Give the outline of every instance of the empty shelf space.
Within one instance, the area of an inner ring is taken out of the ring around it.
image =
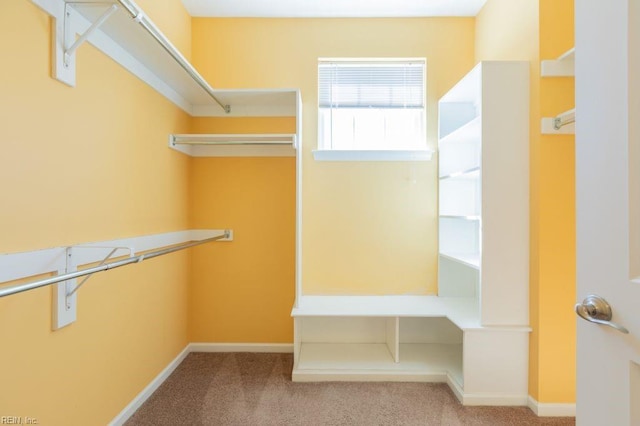
[[[400,344],[400,362],[394,362],[385,344],[306,343],[301,344],[299,359],[294,372],[295,380],[304,380],[305,373],[311,374],[315,381],[321,374],[325,380],[338,380],[352,376],[359,376],[370,380],[393,379],[397,380],[445,382],[449,374],[458,384],[462,386],[462,344]]]
[[[398,368],[398,363],[395,363],[389,350],[386,344],[370,343],[302,343],[300,353],[300,359],[298,363],[298,369],[321,369],[344,370],[353,369],[378,370],[382,369],[386,370]]]
[[[479,141],[481,137],[481,117],[477,117],[453,131],[444,137],[440,139],[439,144],[440,147],[447,144],[456,143],[460,143],[470,141]]]
[[[400,343],[400,364],[405,370],[414,371],[420,371],[433,374],[447,372],[461,387],[463,384],[462,359],[462,344],[412,343]]]

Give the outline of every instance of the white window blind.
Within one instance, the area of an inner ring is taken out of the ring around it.
[[[425,123],[425,83],[426,63],[425,59],[383,59],[379,60],[363,59],[327,60],[321,59],[318,63],[318,85],[319,129],[318,150],[364,151],[421,150],[426,149]]]
[[[368,62],[327,61],[319,63],[319,107],[324,108],[424,108],[424,85],[425,61],[396,61],[372,63]]]

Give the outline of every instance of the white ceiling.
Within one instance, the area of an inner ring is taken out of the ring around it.
[[[198,17],[416,17],[439,16],[476,16],[487,0],[181,0],[191,16]]]

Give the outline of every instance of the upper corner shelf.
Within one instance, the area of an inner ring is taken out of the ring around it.
[[[296,153],[296,134],[172,134],[169,138],[169,147],[194,157],[216,157],[220,156],[229,157],[294,157]]]
[[[550,60],[541,60],[541,77],[573,77],[575,74],[574,70],[575,56],[575,48],[571,48],[556,59]]]
[[[292,89],[260,90],[217,90],[212,88],[179,51],[132,0],[84,0],[80,2],[67,2],[63,0],[30,0],[35,4],[55,18],[55,37],[52,70],[55,78],[71,86],[75,86],[75,71],[76,51],[86,40],[152,87],[176,105],[192,116],[295,116],[297,111],[298,92]]]

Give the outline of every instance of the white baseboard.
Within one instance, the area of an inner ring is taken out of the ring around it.
[[[160,386],[171,374],[186,357],[190,352],[188,344],[182,352],[170,362],[168,366],[164,369],[123,409],[109,424],[109,426],[122,426],[135,412]]]
[[[527,405],[537,416],[542,417],[575,417],[576,413],[576,403],[540,403],[530,396],[529,396]]]
[[[466,406],[527,406],[527,395],[507,394],[477,394],[463,393],[462,404]]]
[[[164,369],[109,423],[109,426],[122,426],[135,412],[160,386],[171,374],[186,357],[189,353],[196,352],[247,352],[270,353],[293,353],[293,344],[272,344],[250,343],[190,343],[185,348],[175,359],[170,362],[168,366]]]
[[[293,344],[278,344],[274,343],[270,344],[266,343],[190,343],[188,346],[190,352],[244,352],[267,353],[293,353]]]
[[[397,371],[386,371],[382,370],[373,372],[370,370],[354,369],[336,370],[322,370],[300,369],[296,367],[292,372],[292,381],[297,382],[399,382],[415,382],[440,383],[448,381],[446,373],[421,373]]]

